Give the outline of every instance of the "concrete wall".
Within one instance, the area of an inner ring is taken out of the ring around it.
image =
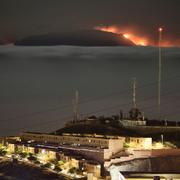
[[[180,149],[159,149],[157,150],[134,150],[134,153],[131,155],[113,159],[110,160],[105,162],[105,167],[108,167],[113,164],[122,164],[117,166],[122,170],[120,171],[125,171],[144,172],[170,172],[180,172]]]
[[[180,149],[155,149],[157,150],[152,150],[151,152],[151,156],[180,156]]]
[[[120,138],[116,140],[112,139],[109,140],[109,149],[112,153],[113,154],[117,153],[118,152],[123,149],[124,144],[125,140],[125,138],[123,137]]]
[[[180,156],[173,156],[169,157],[160,157],[152,158],[142,159],[138,159],[128,162],[121,163],[121,165],[118,165],[120,172],[124,172],[128,171],[135,172],[173,172],[180,172]]]
[[[155,157],[170,156],[180,156],[180,149],[153,149],[151,150],[134,150],[134,154],[133,152],[134,158],[142,158]]]
[[[112,152],[108,149],[104,149],[104,159],[106,160],[111,159],[112,155]]]

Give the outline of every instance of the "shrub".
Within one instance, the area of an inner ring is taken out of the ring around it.
[[[175,149],[173,148],[177,148],[176,145],[170,142],[164,142],[165,147],[171,148]]]
[[[32,155],[33,156],[29,156],[28,159],[30,161],[37,161],[37,157],[36,157]]]
[[[0,152],[0,156],[5,156],[7,153],[7,151],[3,149],[1,149]]]
[[[126,143],[125,143],[124,142],[123,147],[126,149],[130,147],[130,145]]]
[[[37,160],[33,162],[36,164],[39,165],[40,163],[41,162]]]
[[[56,165],[60,164],[57,162],[59,161],[55,159],[51,159],[49,162],[55,165]]]
[[[22,152],[19,154],[21,158],[27,158],[28,157],[28,153],[24,152]]]
[[[42,167],[46,168],[50,168],[52,164],[51,163],[47,163],[42,166]]]
[[[73,167],[69,169],[69,173],[74,174],[76,174],[78,170],[77,168]]]
[[[62,170],[59,166],[55,166],[54,170],[58,172],[62,171]]]
[[[59,166],[60,165],[62,165],[66,162],[62,160],[58,161]]]

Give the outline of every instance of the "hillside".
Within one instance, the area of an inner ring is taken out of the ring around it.
[[[82,30],[80,31],[75,31],[60,33],[49,34],[41,35],[37,35],[24,38],[15,42],[15,45],[34,46],[42,46],[61,45],[67,45],[86,46],[134,46],[135,44],[129,40],[125,38],[122,34],[116,34],[108,32],[105,32],[97,30]]]
[[[108,125],[107,127],[107,125],[92,123],[94,124],[78,124],[70,126],[67,126],[56,131],[56,134],[68,133],[87,134],[91,134],[108,135],[124,135],[126,136],[135,135],[137,134],[130,131],[125,130],[125,129],[112,126]]]

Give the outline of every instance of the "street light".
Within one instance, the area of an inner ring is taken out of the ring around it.
[[[164,143],[164,136],[165,135],[161,134],[161,140],[162,146]]]
[[[159,32],[159,41],[158,45],[159,49],[159,60],[158,75],[158,111],[159,117],[160,119],[161,111],[161,76],[162,62],[162,51],[161,47],[162,43],[162,36],[163,28],[161,27],[160,26],[158,30]]]

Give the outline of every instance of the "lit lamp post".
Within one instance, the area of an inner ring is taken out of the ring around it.
[[[159,119],[161,115],[161,76],[162,62],[162,51],[161,47],[162,43],[161,45],[162,40],[162,36],[163,28],[160,27],[158,30],[159,32],[159,41],[158,45],[159,51],[159,61],[158,76],[158,109]]]
[[[164,137],[162,133],[161,135],[161,142],[163,146],[164,144]]]

